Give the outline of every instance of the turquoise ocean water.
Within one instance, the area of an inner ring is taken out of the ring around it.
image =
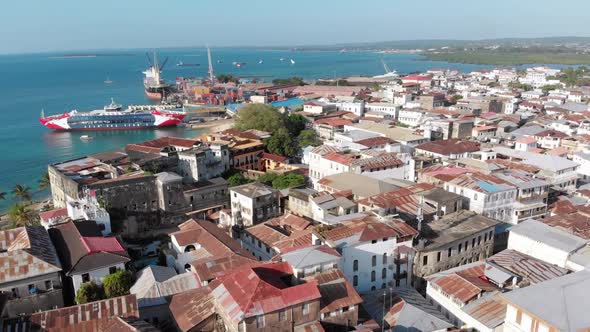
[[[24,184],[36,189],[38,179],[49,163],[65,160],[97,152],[119,148],[129,143],[138,142],[164,136],[192,137],[198,135],[198,131],[181,128],[130,131],[92,132],[94,140],[87,142],[79,140],[81,133],[52,132],[37,122],[42,108],[46,115],[66,112],[73,109],[88,110],[101,108],[113,98],[124,105],[149,103],[143,92],[142,71],[147,67],[146,50],[119,50],[121,51],[87,52],[93,54],[124,53],[130,56],[70,58],[58,57],[62,54],[0,55],[0,191],[9,192],[14,184]],[[350,75],[375,75],[384,73],[379,58],[384,58],[389,67],[401,73],[420,71],[430,68],[453,68],[466,72],[491,66],[485,66],[423,61],[416,54],[378,54],[367,52],[299,52],[268,50],[234,49],[213,49],[212,53],[215,72],[239,75],[272,75],[276,78],[298,76],[308,79],[339,77]],[[159,50],[159,60],[170,57],[162,75],[170,82],[177,77],[205,77],[207,69],[206,49]],[[179,67],[175,65],[180,61],[187,63],[199,63],[200,67]],[[7,207],[11,201],[0,201],[0,211]],[[237,68],[231,64],[235,61],[247,63],[241,68]],[[115,82],[109,85],[103,84],[107,77]],[[36,192],[36,198],[41,198],[48,193]],[[293,59],[296,64],[291,64],[289,59]],[[287,59],[281,63],[280,58]]]

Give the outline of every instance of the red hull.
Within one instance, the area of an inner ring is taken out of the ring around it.
[[[131,127],[122,127],[116,128],[118,127],[106,128],[88,128],[66,129],[53,129],[56,131],[108,131],[129,130],[137,130],[154,129],[172,127],[177,125],[176,123],[174,124],[167,124],[163,124],[158,126],[153,126]]]
[[[163,96],[161,92],[150,92],[146,90],[145,89],[146,96],[150,99],[154,99],[161,100]]]

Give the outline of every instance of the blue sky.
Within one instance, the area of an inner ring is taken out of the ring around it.
[[[0,53],[7,53],[114,48],[201,46],[208,43],[213,46],[255,46],[327,44],[346,42],[422,39],[475,39],[505,37],[590,36],[590,27],[587,23],[590,1],[586,0],[446,0],[417,0],[412,1],[388,0],[250,0],[203,1],[199,0],[101,0],[97,1],[75,0],[23,0],[19,1],[3,1],[0,13]]]

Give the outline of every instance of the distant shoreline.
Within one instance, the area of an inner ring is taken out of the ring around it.
[[[88,58],[107,57],[124,57],[135,56],[135,54],[127,53],[110,53],[108,54],[71,54],[55,55],[47,57],[49,58]]]

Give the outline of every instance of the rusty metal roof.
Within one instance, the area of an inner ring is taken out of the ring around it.
[[[57,331],[67,332],[70,331],[75,332],[98,331],[104,326],[117,317],[139,317],[138,306],[135,295],[123,296],[60,309],[51,310],[38,313],[32,314],[30,318],[31,326],[48,332]]]
[[[505,320],[507,304],[499,297],[499,292],[492,292],[468,304],[461,309],[474,319],[491,329],[493,329],[503,324]]]
[[[466,304],[475,299],[484,292],[496,290],[495,286],[485,279],[484,272],[485,266],[485,262],[475,262],[429,276],[427,279],[430,285],[447,296],[456,301]]]
[[[181,331],[189,331],[215,314],[215,303],[209,287],[205,287],[197,289],[184,292],[173,296],[170,303],[169,308],[173,318]]]
[[[322,235],[326,240],[333,241],[337,241],[353,237],[362,242],[376,240],[388,237],[404,237],[416,235],[417,231],[407,224],[400,220],[395,220],[387,222],[381,222],[378,218],[371,216],[363,216],[363,217],[347,221],[336,227],[323,233]]]
[[[490,257],[487,261],[497,265],[517,275],[533,284],[535,284],[562,276],[568,273],[568,270],[545,262],[535,258],[511,249],[506,249]]]
[[[13,229],[0,231],[0,284],[24,279],[61,271],[61,266],[54,247],[46,230],[42,227],[21,227]]]
[[[305,280],[316,280],[321,294],[320,307],[320,313],[327,313],[335,311],[339,309],[359,304],[363,301],[350,282],[346,278],[340,269],[336,268],[321,273]]]

